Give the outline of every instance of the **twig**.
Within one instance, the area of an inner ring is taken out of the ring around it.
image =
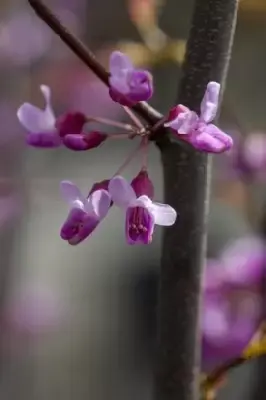
[[[42,1],[38,0],[28,0],[31,6],[39,17],[58,35],[61,39],[95,74],[102,82],[109,86],[109,74],[103,66],[98,61],[93,53],[77,38],[66,28],[46,5]],[[163,116],[146,102],[141,102],[136,105],[133,108],[139,115],[145,119],[147,123],[154,124],[163,117]]]

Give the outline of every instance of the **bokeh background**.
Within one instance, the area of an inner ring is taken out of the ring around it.
[[[147,400],[151,398],[153,348],[155,332],[157,274],[160,261],[161,231],[157,229],[151,246],[131,247],[125,244],[123,233],[123,218],[119,210],[113,209],[101,226],[89,240],[76,247],[69,246],[59,238],[60,227],[66,215],[67,209],[59,194],[59,182],[64,179],[72,180],[87,192],[94,182],[107,178],[116,171],[125,156],[135,144],[122,141],[113,142],[91,152],[77,153],[66,150],[38,150],[25,147],[25,132],[16,119],[16,110],[23,101],[43,105],[39,85],[46,84],[52,87],[54,107],[58,113],[71,109],[80,110],[88,114],[126,120],[122,110],[109,99],[106,89],[31,10],[26,0],[2,0],[0,7],[0,226],[0,305],[1,309],[0,394],[2,399],[38,400],[107,399]],[[152,104],[164,113],[175,103],[186,39],[188,35],[193,6],[193,0],[146,1],[146,5],[140,0],[45,0],[71,31],[93,48],[102,62],[107,66],[110,52],[116,47],[128,53],[138,65],[147,67],[153,72],[156,85]],[[264,0],[240,0],[240,11],[232,57],[219,125],[237,137],[266,131],[266,55],[265,50],[266,28],[266,4]],[[255,176],[247,178],[233,167],[230,156],[220,156],[214,162],[208,245],[208,257],[217,257],[226,245],[235,239],[262,232],[266,201],[265,178]],[[253,363],[234,372],[221,394],[221,399],[265,399],[264,364]],[[149,171],[156,188],[156,199],[163,200],[163,186],[159,152],[152,146],[149,156]],[[136,160],[127,168],[125,175],[128,179],[137,174],[139,166]]]

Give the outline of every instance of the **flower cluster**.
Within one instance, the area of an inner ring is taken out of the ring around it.
[[[109,93],[112,100],[120,104],[131,119],[133,124],[126,124],[104,118],[92,117],[77,111],[68,112],[56,118],[51,101],[51,89],[43,84],[40,88],[45,100],[45,108],[41,109],[29,103],[24,103],[18,110],[17,115],[20,122],[28,132],[26,141],[28,145],[40,148],[56,148],[62,146],[75,151],[86,151],[99,146],[108,139],[132,139],[137,137],[141,138],[141,144],[138,149],[144,151],[143,164],[138,175],[129,183],[119,174],[128,163],[129,158],[112,178],[95,184],[87,196],[83,196],[79,190],[72,182],[67,181],[61,182],[61,192],[71,207],[68,216],[61,229],[61,237],[73,245],[80,243],[91,234],[106,215],[112,204],[116,205],[124,210],[126,222],[126,236],[128,244],[142,243],[147,244],[151,242],[155,224],[169,226],[175,223],[177,213],[170,205],[153,202],[154,189],[147,172],[146,155],[153,126],[144,126],[131,108],[139,102],[148,100],[153,95],[153,79],[151,74],[146,70],[134,68],[129,58],[121,52],[116,51],[111,54],[109,66]],[[232,138],[210,122],[214,119],[218,106],[220,84],[210,81],[202,102],[200,116],[183,105],[176,106],[170,112],[165,127],[170,127],[179,141],[185,141],[191,145],[197,150],[210,153],[222,153],[232,147]],[[100,131],[89,130],[90,122],[117,127],[124,130],[120,133],[112,134]]]
[[[240,239],[232,243],[221,253],[219,259],[208,261],[204,287],[204,301],[202,321],[203,348],[202,346],[203,370],[207,371],[222,364],[227,361],[241,355],[252,339],[255,335],[263,320],[264,316],[263,291],[263,285],[265,274],[266,249],[265,244],[261,239],[253,237]]]

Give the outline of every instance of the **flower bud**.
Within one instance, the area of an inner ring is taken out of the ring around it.
[[[137,176],[132,180],[131,185],[135,192],[137,197],[139,197],[143,195],[147,195],[150,199],[153,199],[154,195],[154,187],[152,182],[149,178],[148,174],[146,170],[141,170]]]
[[[103,141],[105,141],[108,135],[104,134],[105,133],[98,132],[94,131],[96,132],[92,132],[87,135],[83,134],[69,134],[64,137],[63,140],[64,145],[68,148],[72,150],[78,151],[82,151],[87,150],[98,147]]]
[[[59,136],[64,137],[69,134],[81,134],[84,126],[87,121],[85,116],[84,114],[79,112],[75,112],[71,113],[70,112],[62,115],[58,118],[55,124],[56,128],[58,132]]]

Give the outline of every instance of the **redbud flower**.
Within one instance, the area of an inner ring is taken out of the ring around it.
[[[109,192],[115,205],[123,209],[126,215],[126,239],[129,244],[147,244],[151,243],[155,224],[163,226],[169,226],[174,224],[177,216],[176,211],[170,206],[166,204],[154,203],[146,194],[138,197],[130,184],[121,176],[116,176],[110,180],[109,187]]]
[[[44,96],[46,104],[44,110],[40,109],[33,105],[28,103],[24,103],[17,111],[17,115],[20,122],[28,131],[27,139],[27,143],[32,146],[39,147],[47,148],[51,148],[60,146],[61,142],[61,138],[59,136],[55,126],[56,119],[53,110],[51,106],[51,91],[49,87],[41,84],[40,88]]]
[[[68,241],[72,245],[76,245],[88,237],[95,229],[103,218],[106,216],[111,204],[111,199],[108,191],[102,189],[94,191],[88,198],[84,197],[76,185],[68,181],[63,181],[61,184],[61,193],[70,206],[70,211],[66,220],[61,229],[61,238]]]
[[[70,134],[66,135],[63,139],[63,142],[65,146],[72,150],[80,151],[87,150],[98,147],[101,143],[107,139],[108,135],[100,132],[95,131],[87,134]]]
[[[204,370],[208,370],[228,360],[241,355],[241,354],[255,334],[259,326],[263,319],[263,282],[265,270],[266,245],[256,238],[246,238],[235,242],[224,251],[216,262],[209,262],[206,273],[204,291],[204,302],[202,323],[203,345],[203,364]]]
[[[67,113],[56,119],[54,112],[51,105],[51,91],[49,87],[41,84],[40,88],[44,96],[46,104],[44,110],[41,109],[29,103],[25,103],[18,109],[17,114],[20,123],[28,130],[27,141],[28,144],[35,147],[48,148],[59,147],[62,143],[62,137],[67,144],[71,139],[68,142],[67,135],[82,134],[83,127],[86,122],[86,117],[81,113]],[[78,139],[82,142],[81,138]],[[72,147],[76,150],[75,146]]]
[[[209,153],[221,153],[227,151],[233,146],[233,142],[232,138],[210,122],[214,120],[217,112],[220,88],[220,85],[216,82],[209,82],[205,94],[201,103],[201,112],[199,116],[193,111],[182,105],[179,105],[170,111],[169,117],[169,121],[164,125],[171,128],[179,138],[189,143],[198,150]]]
[[[115,51],[111,53],[109,65],[110,73],[109,84],[110,82],[110,90],[109,92],[111,97],[114,101],[126,106],[131,106],[140,101],[146,101],[152,96],[153,88],[152,76],[148,71],[135,68],[128,57],[119,51]]]

